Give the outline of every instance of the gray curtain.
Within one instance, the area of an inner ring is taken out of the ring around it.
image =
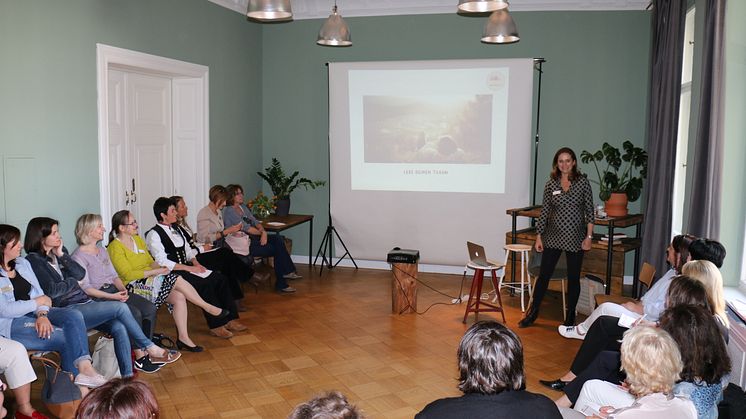
[[[700,97],[700,110],[693,159],[691,192],[688,200],[690,204],[688,224],[688,232],[697,236],[718,239],[720,228],[721,187],[723,150],[723,52],[724,46],[723,37],[725,0],[707,0],[704,12],[705,18],[702,52],[702,63]]]
[[[651,77],[648,124],[648,141],[649,169],[647,183],[647,193],[645,202],[642,247],[643,260],[652,264],[660,275],[667,270],[665,249],[670,241],[672,221],[672,202],[681,84],[681,74],[686,6],[686,1],[676,0],[654,0],[653,5],[652,30]]]

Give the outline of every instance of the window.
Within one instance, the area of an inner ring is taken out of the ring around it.
[[[679,116],[676,158],[676,163],[673,194],[672,235],[683,234],[683,221],[687,167],[691,99],[694,35],[694,24],[695,10],[693,6],[686,14],[681,84],[680,111]]]

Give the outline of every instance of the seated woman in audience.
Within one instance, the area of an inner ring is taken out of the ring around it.
[[[726,311],[726,304],[724,296],[722,274],[716,265],[708,260],[693,260],[686,263],[682,268],[682,274],[696,279],[703,283],[710,299],[712,304],[712,310],[723,331],[727,342],[728,332],[730,325]]]
[[[95,371],[91,363],[86,327],[80,312],[67,308],[53,308],[51,299],[45,295],[29,262],[20,256],[22,245],[20,238],[20,230],[13,226],[0,224],[0,302],[0,336],[21,343],[27,350],[55,351],[60,353],[62,368],[75,376],[75,383],[80,386],[96,387],[101,385],[107,380]],[[29,415],[29,406],[24,406],[22,413]],[[18,382],[6,376],[12,387]],[[27,374],[19,378],[19,382],[31,377]]]
[[[239,315],[231,285],[231,280],[220,272],[206,269],[196,257],[199,253],[197,249],[190,244],[189,240],[181,230],[172,226],[177,223],[176,210],[174,201],[166,197],[160,197],[153,203],[153,213],[159,222],[145,234],[145,242],[155,261],[160,265],[179,275],[192,285],[203,298],[212,304],[228,310],[228,314],[224,317],[216,318],[205,313],[211,335],[226,339],[233,337],[233,332],[246,331],[247,327],[238,321]]]
[[[152,341],[156,318],[156,308],[154,304],[140,295],[128,292],[112,266],[110,259],[106,250],[96,244],[103,240],[105,229],[100,215],[92,214],[83,214],[77,221],[75,231],[76,239],[79,246],[72,255],[73,259],[87,271],[85,277],[80,281],[80,285],[84,292],[97,301],[105,301],[110,300],[123,302],[128,306],[132,315],[141,327],[144,334]],[[145,355],[140,351],[137,355],[136,368],[145,372],[156,372],[162,365],[150,363],[147,358],[141,363],[138,359]]]
[[[415,417],[420,419],[431,418],[477,418],[486,417],[493,418],[528,419],[561,418],[558,408],[545,396],[525,391],[525,380],[522,344],[517,335],[505,326],[495,321],[480,321],[471,326],[464,335],[458,348],[459,388],[465,395],[459,397],[440,399],[429,404]]]
[[[717,404],[722,398],[723,387],[727,382],[727,376],[731,366],[723,338],[718,324],[711,312],[702,307],[687,305],[680,305],[666,310],[660,318],[660,328],[668,333],[676,343],[682,360],[682,371],[672,391],[673,394],[686,396],[694,402],[698,419],[710,419],[717,418]],[[634,395],[612,383],[592,379],[585,384],[574,409],[582,411],[585,406],[598,404],[619,407],[630,406],[634,401]],[[624,369],[624,340],[622,346],[622,365]],[[627,382],[629,382],[629,371],[627,371]],[[632,329],[642,328],[647,326],[640,326]],[[658,366],[652,366],[653,370]]]
[[[680,348],[668,332],[661,329],[648,326],[637,326],[625,332],[621,347],[621,364],[626,374],[626,389],[595,379],[585,384],[574,410],[589,414],[596,410],[612,419],[654,418],[659,419],[697,419],[697,412],[693,402],[684,396],[674,396],[674,385],[680,378],[683,366]],[[710,316],[709,321],[714,322]]]
[[[630,302],[619,304],[610,302],[602,303],[590,314],[586,320],[575,326],[559,326],[558,331],[565,338],[584,339],[586,334],[596,319],[602,316],[610,316],[619,317],[623,315],[639,319],[644,314],[649,321],[656,321],[665,307],[665,296],[672,278],[680,272],[682,267],[689,259],[688,247],[697,238],[690,235],[676,235],[667,249],[667,262],[671,268],[660,278],[654,284],[643,296],[639,302]]]
[[[30,220],[26,230],[25,247],[28,259],[44,292],[51,298],[54,307],[68,307],[81,313],[87,328],[96,328],[113,336],[115,350],[121,375],[127,377],[133,375],[131,354],[130,337],[138,347],[134,350],[136,359],[135,365],[140,371],[150,372],[142,365],[157,364],[167,364],[175,361],[182,355],[178,352],[166,350],[157,346],[143,334],[142,330],[126,305],[118,301],[94,301],[84,292],[79,283],[85,277],[86,271],[68,255],[59,233],[57,221],[46,217],[38,217]]]
[[[157,264],[149,253],[144,241],[138,234],[138,224],[131,212],[127,210],[120,210],[112,216],[112,225],[107,250],[115,270],[126,286],[130,288],[137,283],[145,283],[150,279],[161,283],[158,294],[150,298],[157,307],[167,302],[173,306],[173,315],[178,335],[177,348],[194,352],[203,352],[203,347],[195,344],[191,339],[188,332],[188,314],[187,301],[197,305],[209,315],[215,317],[225,317],[228,311],[208,303],[198,294],[194,287],[177,274],[173,273],[168,269]]]
[[[234,184],[227,187],[229,205],[223,209],[223,216],[224,224],[230,226],[241,224],[241,230],[235,234],[249,234],[251,238],[249,250],[251,257],[274,257],[274,267],[276,279],[275,288],[279,292],[290,293],[296,292],[295,288],[288,286],[287,279],[298,279],[303,278],[296,272],[296,268],[286,249],[282,236],[274,234],[269,236],[263,226],[254,216],[244,203],[243,188],[239,185]]]
[[[102,418],[109,419],[156,419],[160,417],[159,407],[152,388],[145,382],[129,378],[114,378],[104,385],[90,392],[81,402],[76,413],[76,419]]]
[[[26,349],[22,344],[12,340],[0,337],[0,374],[4,374],[9,386],[13,391],[18,407],[15,416],[18,419],[47,419],[46,416],[34,410],[30,402],[31,396],[31,382],[35,381],[37,378],[31,365],[29,359]],[[0,418],[6,417],[7,412],[3,407],[3,392],[7,386],[0,380]]]

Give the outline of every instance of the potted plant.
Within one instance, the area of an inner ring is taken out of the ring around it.
[[[295,171],[289,176],[286,174],[277,158],[273,158],[270,166],[264,169],[264,172],[257,172],[258,175],[268,183],[273,193],[277,197],[275,214],[282,216],[288,215],[290,204],[290,195],[297,187],[302,186],[306,189],[315,189],[316,187],[325,185],[326,181],[313,181],[304,177],[299,177],[299,172]]]
[[[615,217],[627,215],[627,203],[636,201],[641,196],[643,181],[647,174],[647,163],[648,157],[646,151],[639,147],[634,146],[628,139],[622,145],[624,154],[617,148],[604,141],[601,149],[592,153],[586,150],[582,151],[580,158],[583,163],[592,162],[598,175],[598,181],[591,180],[600,186],[599,197],[605,204],[605,210],[608,216]],[[598,163],[606,164],[603,170],[599,169]]]
[[[276,207],[275,203],[277,199],[276,196],[271,197],[264,195],[262,191],[259,191],[255,197],[248,202],[248,207],[254,215],[260,218],[265,218],[269,216]]]

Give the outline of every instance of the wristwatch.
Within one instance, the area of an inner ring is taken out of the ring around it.
[[[41,311],[36,314],[37,318],[46,317],[48,316],[48,312],[46,311]]]

